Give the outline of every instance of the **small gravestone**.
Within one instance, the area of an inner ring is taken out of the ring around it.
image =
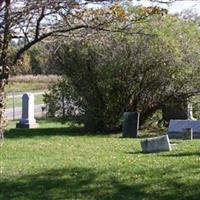
[[[171,151],[171,146],[169,140],[168,135],[165,135],[161,136],[152,138],[142,139],[141,142],[142,151],[146,153],[156,152],[165,151]]]
[[[123,137],[136,138],[137,136],[139,125],[139,113],[137,112],[125,112],[124,114],[123,131]]]
[[[22,118],[21,118],[19,123],[16,124],[16,127],[19,128],[36,128],[40,126],[36,123],[36,119],[34,117],[34,95],[31,93],[25,93],[22,98]]]
[[[192,140],[193,138],[193,129],[191,128],[185,128],[187,129],[183,129],[183,139],[188,140]]]

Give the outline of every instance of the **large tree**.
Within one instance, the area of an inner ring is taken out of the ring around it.
[[[111,32],[106,34],[102,33],[93,37],[91,36],[87,41],[78,39],[71,43],[67,42],[60,47],[54,57],[57,58],[57,64],[63,66],[63,72],[67,77],[76,92],[80,97],[81,103],[77,102],[83,112],[83,122],[88,129],[98,131],[110,130],[118,126],[122,115],[124,111],[139,111],[141,114],[141,124],[152,114],[158,109],[162,109],[166,103],[176,100],[183,102],[188,98],[200,92],[199,87],[199,65],[200,67],[199,58],[199,38],[200,34],[196,25],[189,21],[179,19],[179,17],[154,15],[146,18],[145,23],[133,23],[128,29],[129,34],[125,33]],[[139,31],[143,34],[131,34]],[[71,97],[68,93],[66,99]]]
[[[110,5],[109,9],[104,7],[98,9],[86,8],[87,2],[96,2],[92,0],[81,4],[74,0],[0,0],[0,74],[0,134],[2,135],[5,128],[5,119],[4,114],[5,106],[4,101],[5,97],[4,92],[4,87],[8,80],[9,72],[11,67],[17,67],[18,63],[23,61],[22,56],[24,52],[31,48],[35,44],[43,40],[47,40],[54,37],[63,36],[70,38],[74,34],[78,34],[78,37],[81,37],[89,32],[93,34],[93,31],[102,31],[109,32],[108,24],[114,23],[115,19],[119,19],[126,18],[125,12],[119,4]],[[149,15],[156,12],[161,12],[158,8],[151,7],[151,8],[144,10],[144,12],[132,17],[132,21],[137,21],[144,18]],[[14,54],[10,55],[10,46],[16,39],[21,44]],[[124,24],[116,29],[115,31],[123,31],[124,27],[123,26],[128,27],[125,19]],[[112,3],[114,1],[107,1]],[[85,31],[79,31],[84,29]]]
[[[5,127],[5,119],[4,114],[5,106],[4,101],[5,97],[4,92],[4,87],[8,80],[9,72],[11,67],[17,67],[18,63],[23,61],[22,56],[24,52],[31,48],[35,44],[43,40],[51,39],[56,36],[64,35],[68,37],[72,37],[72,34],[77,32],[77,30],[86,29],[95,29],[100,28],[113,20],[109,17],[102,21],[100,16],[106,14],[108,15],[112,13],[106,13],[101,9],[96,10],[84,8],[85,4],[79,4],[74,0],[66,0],[68,1],[60,0],[0,0],[0,134],[3,134]],[[10,55],[10,47],[13,41],[20,43],[14,54]]]

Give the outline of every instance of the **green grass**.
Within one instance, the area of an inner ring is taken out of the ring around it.
[[[51,85],[52,83],[56,83],[60,77],[56,75],[34,75],[28,74],[26,75],[21,75],[13,76],[9,77],[8,85],[6,85],[5,91],[8,93],[13,91],[14,90],[16,92],[28,92],[36,90],[47,90],[50,84]]]
[[[42,104],[44,104],[43,97],[44,99],[43,95],[35,95],[34,100],[35,105]],[[22,98],[20,97],[15,97],[15,107],[21,107],[22,105]],[[14,99],[11,98],[7,99],[6,106],[6,108],[12,108],[13,106],[13,100]]]
[[[200,177],[200,140],[187,141],[177,140],[173,140],[176,144],[172,152],[167,152],[148,154],[141,153],[140,144],[140,139],[121,139],[119,134],[115,135],[96,135],[83,132],[80,128],[76,127],[70,128],[68,123],[62,125],[59,121],[41,120],[39,129],[30,130],[26,129],[13,129],[15,122],[9,125],[10,131],[6,134],[5,144],[0,150],[0,200],[41,200],[45,199],[49,200],[62,200],[66,199],[75,200],[157,200],[191,199],[190,200],[199,199],[200,193],[199,189]]]

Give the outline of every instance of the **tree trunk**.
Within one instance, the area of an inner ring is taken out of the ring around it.
[[[3,138],[3,135],[6,127],[5,108],[5,85],[7,84],[8,80],[9,71],[8,62],[8,47],[10,40],[10,0],[5,0],[5,4],[4,23],[5,25],[3,34],[1,50],[0,63],[0,138]]]

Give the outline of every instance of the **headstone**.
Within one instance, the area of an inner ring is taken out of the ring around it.
[[[183,130],[183,139],[188,140],[192,140],[193,138],[193,129],[191,128],[187,128]]]
[[[36,119],[34,117],[34,95],[31,93],[25,93],[22,98],[22,118],[21,118],[19,123],[16,124],[16,127],[19,128],[37,128],[39,126],[36,122]]]
[[[192,104],[190,102],[187,107],[187,119],[185,120],[170,120],[169,127],[168,126],[168,131],[167,133],[170,138],[177,138],[182,139],[184,138],[186,133],[185,132],[190,130],[192,133],[191,132],[192,137],[196,138],[200,138],[200,120],[196,120],[193,116],[192,108]],[[189,134],[188,132],[187,134]]]
[[[193,130],[193,138],[200,138],[200,120],[170,120],[170,121],[167,133],[170,139],[171,138],[177,138],[182,139],[183,134],[185,131],[185,129],[190,128]]]
[[[161,136],[152,138],[142,139],[141,142],[142,151],[146,153],[156,152],[165,151],[171,151],[171,147],[168,136],[166,135]]]
[[[196,120],[193,116],[193,111],[192,104],[190,103],[188,103],[188,110],[187,108],[188,112],[187,114],[188,120]]]
[[[138,133],[139,123],[139,113],[137,112],[125,112],[124,114],[123,131],[123,137],[136,138]]]

